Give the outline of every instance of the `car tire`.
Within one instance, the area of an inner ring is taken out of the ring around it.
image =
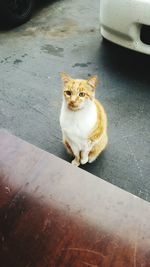
[[[17,26],[24,23],[30,19],[34,7],[35,1],[36,0],[2,0],[0,4],[0,10],[1,10],[0,14],[1,18],[1,21],[8,25],[13,26]]]

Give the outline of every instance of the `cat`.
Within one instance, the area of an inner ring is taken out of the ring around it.
[[[60,115],[60,124],[63,138],[63,142],[67,150],[74,158],[72,161],[72,165],[78,166],[81,164],[92,163],[106,147],[108,141],[107,128],[107,116],[103,106],[95,97],[95,92],[97,84],[97,76],[90,76],[87,80],[81,79],[74,79],[67,74],[63,72],[60,74],[64,84],[63,96],[63,100]]]

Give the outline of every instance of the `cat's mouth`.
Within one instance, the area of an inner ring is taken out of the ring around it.
[[[80,109],[81,108],[77,105],[70,103],[69,102],[68,107],[69,109],[73,111],[76,111]]]

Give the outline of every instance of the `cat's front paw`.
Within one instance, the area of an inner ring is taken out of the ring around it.
[[[79,160],[78,162],[75,158],[74,160],[72,160],[71,164],[77,167],[80,165]]]
[[[81,164],[83,165],[87,163],[88,161],[88,157],[84,157],[86,158],[81,159]]]

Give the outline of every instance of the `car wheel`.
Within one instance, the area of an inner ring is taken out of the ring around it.
[[[1,11],[1,15],[2,21],[10,25],[15,26],[25,23],[31,16],[33,9],[35,0],[4,0],[4,4],[3,2],[0,7]]]

